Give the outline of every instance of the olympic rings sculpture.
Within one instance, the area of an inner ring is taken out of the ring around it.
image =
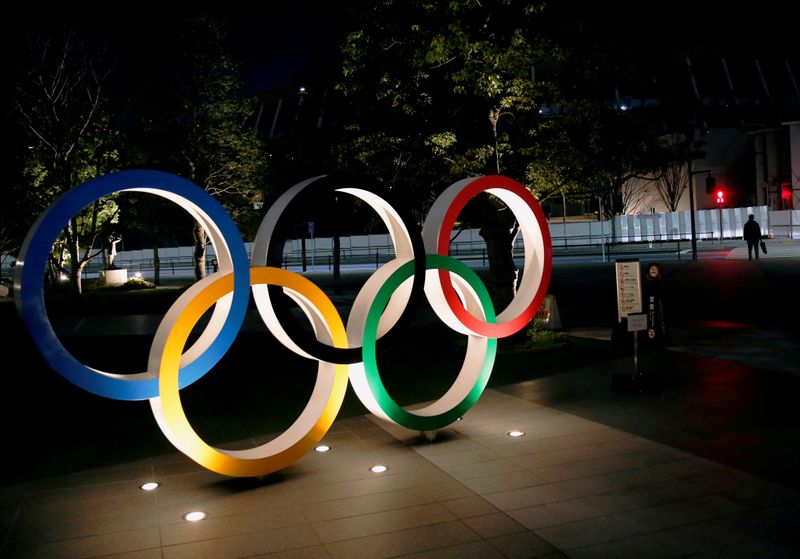
[[[463,179],[448,187],[433,204],[420,233],[383,198],[363,188],[338,188],[334,190],[357,197],[377,212],[389,231],[397,257],[374,271],[357,294],[346,325],[326,293],[304,276],[281,268],[270,256],[277,221],[299,193],[323,186],[325,177],[314,177],[298,183],[281,196],[267,212],[256,235],[250,263],[238,230],[223,207],[200,187],[178,176],[151,170],[129,170],[95,178],[61,195],[34,223],[23,244],[16,263],[14,285],[16,306],[33,340],[50,367],[72,383],[99,396],[122,400],[148,400],[156,421],[171,444],[203,467],[226,476],[261,476],[283,468],[298,460],[322,440],[340,410],[349,382],[365,407],[378,417],[413,430],[436,431],[453,423],[475,404],[488,382],[495,359],[497,339],[518,332],[531,321],[546,295],[552,268],[552,249],[546,218],[536,199],[522,185],[502,175]],[[74,358],[58,340],[45,310],[43,271],[60,230],[79,210],[106,195],[124,191],[146,192],[166,198],[189,212],[208,233],[219,263],[219,270],[194,283],[175,301],[162,320],[153,339],[145,372],[121,375],[90,368]],[[307,406],[287,430],[265,444],[246,450],[226,450],[210,446],[194,431],[181,405],[180,390],[209,372],[231,346],[245,318],[251,288],[258,311],[272,335],[297,355],[318,361],[317,379]],[[437,316],[452,329],[469,337],[465,358],[456,380],[442,397],[423,408],[408,411],[396,403],[382,383],[377,361],[377,348],[399,324],[407,322],[423,292]],[[451,231],[465,203],[484,191],[498,197],[512,210],[524,240],[524,273],[518,290],[510,305],[497,316],[484,283],[469,267],[448,255]],[[292,299],[310,320],[315,340],[301,339],[280,293]],[[199,320],[213,306],[212,316],[196,341],[187,349],[187,340]]]

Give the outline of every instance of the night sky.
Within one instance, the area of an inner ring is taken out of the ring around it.
[[[796,52],[800,43],[800,31],[782,2],[765,0],[739,8],[728,2],[587,2],[560,0],[552,5],[567,18],[577,13],[588,14],[592,21],[601,23],[598,32],[621,42],[641,40],[719,44],[753,50],[787,48]],[[336,53],[338,43],[349,24],[348,8],[352,2],[267,2],[258,6],[235,1],[209,3],[207,11],[230,22],[234,47],[244,62],[253,91],[260,91],[289,82],[304,71],[315,57],[329,57]],[[134,36],[152,36],[175,31],[189,14],[197,12],[201,3],[136,2],[116,4],[112,10],[72,3],[45,7],[31,4],[14,6],[18,15],[5,18],[0,30],[0,45],[5,63],[12,63],[20,47],[20,38],[24,32],[66,22],[77,23],[95,33],[108,36],[121,43]]]

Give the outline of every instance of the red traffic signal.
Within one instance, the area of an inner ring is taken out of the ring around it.
[[[725,193],[723,190],[719,189],[716,193],[716,203],[719,205],[723,205],[725,202]]]

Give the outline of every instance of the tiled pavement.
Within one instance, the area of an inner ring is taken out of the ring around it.
[[[670,558],[675,557],[761,558],[800,557],[800,485],[792,477],[800,458],[798,442],[796,339],[785,332],[739,327],[716,335],[706,323],[700,340],[689,333],[658,362],[643,360],[643,368],[668,366],[675,377],[660,396],[617,400],[609,393],[608,375],[630,367],[629,361],[616,362],[486,391],[465,418],[430,442],[419,434],[388,426],[368,416],[337,420],[325,440],[333,450],[324,454],[312,453],[285,470],[261,480],[236,480],[210,473],[178,453],[27,483],[0,487],[1,558],[49,558],[113,557],[118,559],[264,557],[476,557]],[[192,510],[205,510],[207,519],[187,524],[181,516]],[[163,485],[149,494],[137,487],[152,479]],[[373,474],[368,468],[377,462],[389,466],[384,474]],[[520,439],[506,436],[514,428],[526,432]],[[6,460],[13,460],[14,448],[5,448]],[[770,257],[779,257],[780,248],[770,246]],[[150,323],[136,325],[135,331],[148,330]]]
[[[1,557],[50,558],[112,557],[117,559],[267,557],[297,558],[350,557],[512,558],[535,557],[664,557],[800,557],[800,495],[799,491],[688,453],[536,402],[536,383],[532,380],[509,391],[487,390],[472,410],[450,429],[440,432],[434,441],[366,416],[336,421],[325,440],[333,449],[325,454],[313,452],[285,470],[261,480],[230,479],[211,473],[177,453],[140,461],[0,489],[4,537]],[[209,513],[205,520],[188,524],[181,516],[195,509]],[[138,485],[153,480],[163,484],[154,492],[143,492]],[[368,469],[376,463],[388,466],[386,473],[374,474]],[[514,439],[506,434],[518,428],[526,435]]]

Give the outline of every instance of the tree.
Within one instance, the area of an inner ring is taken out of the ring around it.
[[[160,37],[167,45],[153,40],[149,34],[146,43],[136,45],[141,51],[134,54],[130,88],[133,92],[131,116],[136,123],[130,133],[133,139],[125,155],[126,161],[175,173],[187,178],[218,198],[237,222],[250,221],[247,216],[253,212],[253,202],[259,198],[266,164],[265,151],[253,125],[255,101],[246,91],[240,62],[232,55],[227,42],[227,28],[222,20],[202,15],[185,22],[174,35],[166,33]],[[199,279],[205,275],[207,234],[196,221],[193,228],[195,277]],[[151,88],[154,81],[162,87]]]
[[[655,182],[657,190],[659,196],[666,206],[669,211],[676,211],[678,206],[679,201],[688,187],[689,182],[688,166],[681,164],[669,167],[661,174],[657,178]]]
[[[621,193],[622,203],[621,211],[626,214],[635,214],[645,212],[650,206],[651,195],[652,191],[648,187],[653,184],[653,177],[644,177],[632,176],[623,184]]]
[[[437,193],[454,180],[465,176],[500,173],[523,180],[525,167],[526,117],[535,112],[538,87],[530,80],[531,62],[542,54],[546,44],[530,31],[541,4],[504,1],[495,3],[465,2],[436,3],[392,0],[367,4],[354,9],[354,28],[345,41],[343,51],[343,75],[336,88],[352,108],[345,127],[346,136],[339,149],[341,163],[400,193],[415,204],[416,215],[423,215]],[[502,309],[514,295],[517,273],[511,254],[517,226],[509,211],[503,211],[497,201],[488,196],[480,202],[491,207],[475,210],[475,215],[484,217],[481,234],[486,239],[490,265],[490,290],[497,306]]]
[[[416,202],[422,214],[443,181],[475,174],[501,173],[521,181],[542,201],[552,197],[599,198],[608,216],[616,212],[614,204],[623,185],[633,177],[651,175],[686,160],[685,149],[666,149],[658,139],[665,133],[685,129],[685,112],[630,110],[621,92],[642,97],[655,95],[668,101],[674,93],[656,80],[660,64],[669,58],[657,33],[651,33],[634,17],[621,16],[609,22],[605,6],[566,1],[557,3],[521,2],[508,0],[437,3],[390,0],[359,6],[353,16],[354,28],[343,45],[343,76],[337,87],[351,107],[346,140],[340,147],[342,162],[398,189]],[[490,263],[509,262],[516,225],[506,214],[481,210],[476,214],[494,218],[480,226],[488,247]],[[514,265],[491,265],[490,287],[497,306],[513,297],[516,274]]]
[[[76,27],[57,27],[28,36],[28,51],[17,76],[14,104],[27,134],[28,147],[23,170],[24,181],[28,188],[24,194],[26,203],[38,213],[48,207],[56,196],[90,179],[114,170],[117,165],[116,132],[109,127],[111,118],[103,86],[110,71],[105,62],[103,45],[94,44]],[[94,248],[117,219],[117,209],[112,196],[97,201],[70,220],[65,226],[51,258],[51,265],[55,273],[68,273],[75,294],[82,293],[81,276],[85,265],[102,251]]]

